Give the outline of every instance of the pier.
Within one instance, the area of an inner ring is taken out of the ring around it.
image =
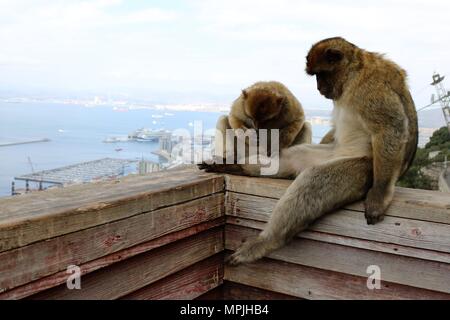
[[[44,138],[40,139],[26,140],[20,141],[4,142],[0,142],[0,147],[3,147],[12,146],[26,144],[37,143],[46,142],[50,142],[51,140],[47,138]]]
[[[26,183],[31,182],[47,183],[50,184],[63,185],[75,183],[84,183],[96,180],[104,179],[110,177],[124,176],[124,168],[130,164],[138,161],[132,160],[114,159],[110,158],[106,158],[98,160],[80,163],[50,170],[47,170],[20,176],[13,178],[17,180],[25,181]]]

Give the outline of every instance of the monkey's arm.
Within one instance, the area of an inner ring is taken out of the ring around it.
[[[303,122],[299,120],[297,120],[292,122],[288,125],[280,129],[280,135],[279,139],[280,143],[279,145],[280,149],[283,149],[288,147],[292,145],[295,139],[301,130],[303,126]]]
[[[231,114],[230,114],[228,118],[229,124],[230,125],[232,129],[247,129],[245,122],[237,117]]]
[[[334,137],[335,131],[335,130],[333,127],[322,139],[320,142],[320,144],[326,144],[333,143],[335,139]]]
[[[367,195],[365,203],[365,214],[368,224],[374,224],[383,219],[384,214],[390,203],[393,197],[395,184],[399,176],[403,164],[404,148],[406,142],[407,126],[407,120],[402,108],[403,108],[397,96],[391,95],[384,98],[376,108],[374,104],[366,106],[361,114],[371,134],[372,149],[373,157],[373,184]]]

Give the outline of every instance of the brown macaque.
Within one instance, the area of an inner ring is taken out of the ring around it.
[[[374,224],[382,220],[393,197],[395,184],[399,177],[407,171],[414,157],[418,139],[418,129],[416,109],[406,82],[406,72],[396,64],[378,53],[370,52],[360,48],[340,37],[323,40],[313,45],[307,56],[306,72],[316,78],[318,91],[327,98],[333,100],[333,128],[318,145],[297,145],[281,151],[279,170],[275,177],[286,177],[293,174],[297,176],[276,205],[267,225],[257,238],[247,241],[230,257],[229,262],[233,265],[254,261],[283,246],[321,216],[349,203],[365,198],[365,216],[368,224]],[[256,165],[250,166],[241,165],[234,168],[234,173],[256,176],[261,175],[261,166]],[[212,164],[204,168],[210,171],[221,171],[221,164]]]
[[[237,136],[242,138],[248,129],[252,129],[256,130],[258,140],[259,142],[259,129],[267,129],[267,146],[263,146],[266,150],[267,154],[270,155],[271,147],[271,129],[279,129],[279,149],[281,150],[296,144],[311,143],[312,137],[311,125],[305,121],[305,116],[302,106],[295,96],[280,82],[271,81],[269,82],[258,82],[247,88],[242,91],[240,96],[234,101],[228,116],[223,116],[218,120],[216,128],[221,133],[220,137],[216,140],[216,146],[219,144],[226,145],[226,129],[234,129]],[[237,155],[236,149],[232,151]]]

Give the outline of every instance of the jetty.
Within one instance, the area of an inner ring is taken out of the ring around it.
[[[114,180],[59,188],[0,200],[0,299],[309,299],[450,299],[450,193],[400,188],[396,188],[394,198],[383,221],[375,225],[367,225],[362,201],[350,204],[321,218],[287,245],[255,263],[231,267],[223,261],[247,238],[256,236],[266,224],[277,201],[293,181],[279,179],[255,178],[202,172],[195,168],[186,169],[160,172],[141,176],[129,176]],[[81,290],[70,290],[66,283],[74,265],[80,273]],[[381,272],[380,290],[368,286],[374,269]]]
[[[4,142],[0,142],[0,147],[14,146],[17,145],[28,144],[46,142],[50,142],[51,140],[47,138],[44,138],[40,139],[36,139],[28,140],[16,141]]]

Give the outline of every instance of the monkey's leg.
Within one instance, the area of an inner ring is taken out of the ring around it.
[[[333,143],[335,139],[334,137],[335,131],[335,129],[333,128],[324,136],[320,142],[320,144],[326,144]]]
[[[330,212],[343,205],[363,198],[372,183],[372,160],[365,158],[343,158],[330,161],[307,169],[296,178],[276,205],[266,227],[257,238],[246,242],[228,259],[229,263],[233,265],[252,262],[283,246],[299,233],[307,228],[311,223],[324,214]]]
[[[332,159],[334,147],[333,145],[319,145],[303,144],[290,147],[281,151],[280,157],[275,157],[269,158],[259,154],[259,160],[263,159],[263,163],[269,163],[269,165],[263,165],[257,162],[258,157],[249,157],[248,164],[226,164],[225,158],[221,161],[204,162],[198,166],[199,168],[208,172],[229,173],[238,175],[253,176],[262,176],[274,178],[291,178],[296,176],[301,172],[310,167],[314,166]],[[270,170],[263,170],[274,166],[279,168],[275,172],[267,173]]]

